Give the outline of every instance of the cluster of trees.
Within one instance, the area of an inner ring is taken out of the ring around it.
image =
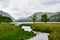
[[[3,23],[1,22],[6,23],[12,22],[12,19],[8,17],[0,15],[0,23]]]
[[[32,19],[35,25],[36,18],[37,20],[36,14],[34,14],[32,18]]]
[[[48,14],[45,14],[41,15],[41,22],[45,22],[45,24],[48,20],[49,22],[49,19],[47,15]],[[32,18],[32,20],[34,23],[34,25],[37,18],[36,14],[34,14]]]

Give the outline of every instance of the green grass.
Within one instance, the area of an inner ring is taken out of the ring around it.
[[[34,36],[36,35],[32,32],[27,32],[21,29],[21,27],[19,27],[13,24],[0,24],[0,40],[23,40],[31,38]],[[38,24],[22,24],[24,25],[31,26],[32,29],[36,31],[45,32],[50,33],[49,38],[49,40],[60,40],[60,23],[49,23],[45,24],[41,23],[40,24],[36,23]],[[20,24],[20,26],[21,26],[21,25]]]
[[[36,35],[32,32],[27,32],[21,29],[22,28],[17,28],[19,27],[13,24],[0,24],[0,40],[23,40],[31,38],[32,37]]]
[[[34,31],[45,32],[50,33],[49,38],[49,40],[60,40],[60,23],[45,23],[47,24],[41,23],[40,24],[38,23],[34,24],[25,24],[23,25],[27,25],[31,26]]]

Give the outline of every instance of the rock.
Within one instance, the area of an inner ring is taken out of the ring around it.
[[[26,31],[31,32],[32,30],[30,26],[22,26],[22,30],[23,28],[25,32]]]

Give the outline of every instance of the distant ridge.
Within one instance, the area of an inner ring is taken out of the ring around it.
[[[60,12],[59,14],[51,16],[50,19],[50,21],[55,22],[60,22]]]
[[[41,15],[46,14],[47,14],[50,19],[52,17],[50,16],[57,15],[57,13],[47,12],[37,12],[35,13],[37,17],[36,22],[40,22],[41,21],[40,18],[41,20]],[[32,15],[27,18],[22,19],[18,19],[17,22],[32,22],[32,21],[31,17],[35,14]]]
[[[14,19],[12,16],[5,12],[1,11],[0,10],[0,15],[8,17],[10,17],[13,21]]]

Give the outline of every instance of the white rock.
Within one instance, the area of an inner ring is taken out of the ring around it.
[[[23,28],[25,32],[26,31],[31,32],[32,30],[30,26],[22,26],[22,30]]]

